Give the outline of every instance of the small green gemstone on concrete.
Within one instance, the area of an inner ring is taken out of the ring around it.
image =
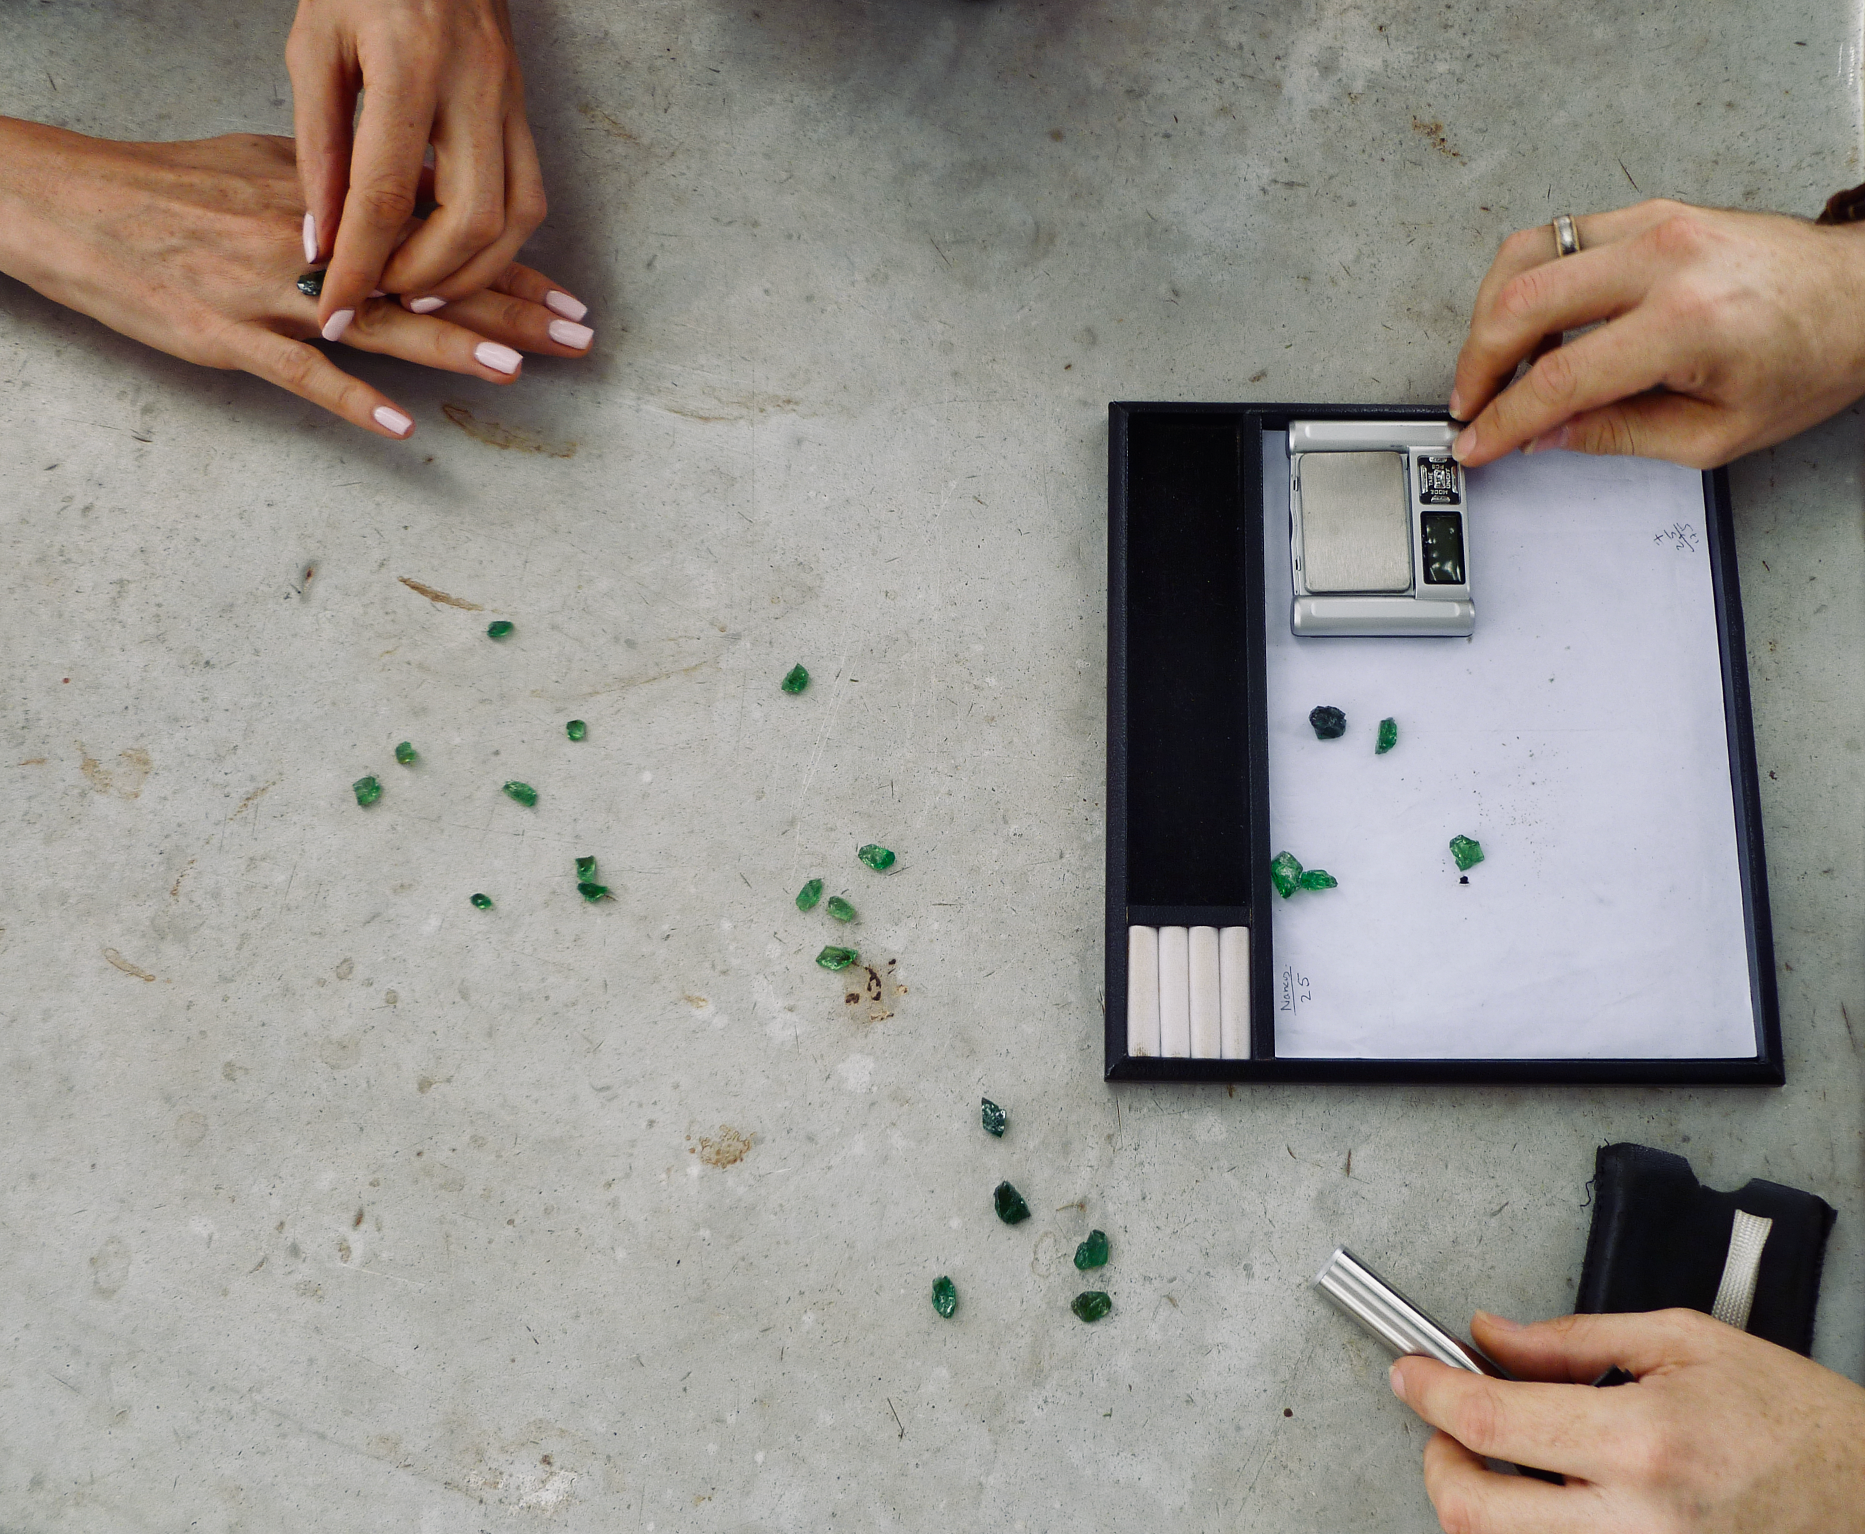
[[[512,799],[528,807],[536,806],[538,797],[537,792],[532,786],[517,780],[511,780],[502,784],[502,791]]]
[[[580,881],[577,885],[578,893],[587,901],[592,903],[610,897],[610,890],[606,885],[588,881]]]
[[[1453,837],[1448,844],[1458,868],[1461,872],[1465,872],[1484,860],[1484,852],[1478,840],[1460,834]]]
[[[394,755],[397,762],[403,765],[411,765],[417,760],[418,754],[409,741],[403,741],[394,747]]]
[[[1010,1182],[1004,1180],[994,1190],[994,1205],[998,1216],[1004,1223],[1013,1225],[1029,1217],[1031,1212],[1024,1198]]]
[[[981,1103],[982,1128],[995,1137],[1003,1137],[1007,1127],[1007,1117],[1005,1110],[988,1098],[982,1098]]]
[[[1070,1308],[1077,1317],[1085,1322],[1094,1322],[1108,1315],[1111,1310],[1111,1297],[1104,1292],[1094,1291],[1080,1293],[1071,1303]]]
[[[886,871],[896,862],[896,856],[892,851],[876,844],[867,844],[858,849],[857,858],[868,867],[876,871]]]
[[[1376,754],[1384,754],[1389,751],[1396,745],[1398,738],[1398,728],[1395,719],[1389,717],[1381,720],[1378,729],[1376,745]]]
[[[575,859],[576,878],[580,882],[587,882],[595,879],[597,874],[597,859],[593,856],[582,856]]]
[[[1079,1244],[1074,1255],[1074,1265],[1081,1270],[1103,1267],[1109,1260],[1109,1240],[1104,1232],[1098,1229],[1090,1232],[1089,1236]]]
[[[1292,895],[1300,885],[1303,865],[1291,854],[1285,851],[1277,854],[1272,861],[1270,867],[1272,882],[1277,892],[1285,899]]]
[[[949,1276],[942,1276],[934,1281],[932,1288],[932,1305],[939,1315],[949,1319],[954,1315],[958,1302],[958,1297],[956,1288]]]
[[[1299,882],[1302,889],[1317,890],[1332,889],[1338,887],[1338,880],[1326,871],[1319,869],[1312,869],[1302,872]]]
[[[352,786],[358,806],[366,807],[376,802],[381,797],[382,787],[378,779],[372,775],[357,779]]]
[[[320,298],[326,273],[323,269],[303,273],[296,280],[296,286],[301,293],[310,298],[315,299]]]
[[[791,695],[799,694],[807,688],[811,677],[804,666],[797,664],[785,675],[780,684],[781,689]]]
[[[1310,712],[1309,721],[1318,740],[1340,739],[1346,731],[1347,721],[1343,711],[1331,705],[1319,705]]]
[[[475,893],[469,897],[471,904],[481,910],[491,909],[493,905],[491,898],[483,893]]]
[[[798,909],[806,912],[814,908],[821,900],[825,882],[820,878],[812,878],[803,885],[795,897],[795,903]]]
[[[514,624],[507,620],[495,620],[487,627],[487,636],[495,640],[501,640],[514,633]]]
[[[826,970],[837,971],[843,970],[860,958],[857,949],[832,945],[827,945],[817,954],[815,962]]]
[[[825,909],[834,920],[845,923],[854,920],[857,914],[856,909],[847,900],[840,896],[830,896]]]
[[[571,719],[566,724],[566,735],[572,741],[581,741],[586,738],[587,730],[587,723],[580,719]]]

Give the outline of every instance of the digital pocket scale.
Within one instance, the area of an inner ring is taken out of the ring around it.
[[[1291,628],[1296,635],[1469,636],[1474,630],[1463,472],[1449,451],[1457,428],[1444,422],[1297,419],[1289,424],[1291,548],[1293,573]]]

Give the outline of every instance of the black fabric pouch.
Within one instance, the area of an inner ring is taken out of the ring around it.
[[[1767,1181],[1752,1180],[1736,1192],[1719,1192],[1701,1185],[1684,1156],[1623,1142],[1599,1148],[1596,1156],[1595,1205],[1575,1310],[1588,1313],[1641,1312],[1678,1306],[1710,1313],[1720,1284],[1737,1210],[1774,1221],[1762,1251],[1747,1331],[1804,1355],[1810,1353],[1823,1255],[1836,1210],[1816,1195]]]

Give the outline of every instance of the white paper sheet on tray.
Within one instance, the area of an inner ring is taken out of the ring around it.
[[[1273,899],[1277,1055],[1337,1058],[1742,1058],[1756,1053],[1720,664],[1700,475],[1671,465],[1559,453],[1510,458],[1469,475],[1469,546],[1478,624],[1472,639],[1293,638],[1287,624],[1290,572],[1286,435],[1264,434],[1269,790],[1273,846],[1338,877],[1338,889]],[[1350,723],[1344,739],[1317,741],[1306,716],[1317,703],[1342,707]],[[1477,837],[1487,856],[1461,885],[1447,843],[1456,833]],[[1397,719],[1399,743],[1386,757],[1374,755],[1377,723]]]

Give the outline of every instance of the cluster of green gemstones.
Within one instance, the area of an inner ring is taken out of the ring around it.
[[[1032,1215],[1026,1199],[1007,1179],[993,1189],[993,1205],[999,1220],[1014,1226]],[[1107,1233],[1095,1228],[1077,1247],[1073,1258],[1076,1269],[1084,1272],[1106,1266],[1111,1252]],[[1111,1297],[1104,1291],[1083,1291],[1071,1301],[1070,1310],[1085,1323],[1100,1320],[1112,1311]],[[932,1302],[936,1313],[950,1319],[957,1309],[958,1295],[951,1277],[942,1275],[932,1284]],[[988,1098],[981,1098],[981,1126],[993,1137],[1002,1138],[1009,1123],[1004,1109]]]
[[[1297,889],[1320,890],[1336,888],[1339,880],[1322,869],[1304,870],[1301,862],[1290,853],[1285,851],[1277,853],[1270,866],[1272,882],[1278,893],[1285,899],[1293,895]]]
[[[860,952],[855,948],[837,945],[827,945],[817,954],[815,962],[826,970],[839,971],[858,961]],[[800,889],[795,897],[795,905],[799,911],[808,912],[823,902],[824,879],[812,876]],[[884,871],[895,862],[895,853],[873,843],[858,849],[857,858],[872,870]],[[824,907],[830,917],[843,924],[854,921],[858,914],[852,903],[840,895],[830,895]]]
[[[1309,722],[1318,740],[1330,740],[1342,738],[1347,730],[1347,717],[1341,708],[1330,705],[1317,705],[1309,714]],[[1377,728],[1375,754],[1382,755],[1392,750],[1398,740],[1398,727],[1395,718],[1389,717],[1381,720]]]

